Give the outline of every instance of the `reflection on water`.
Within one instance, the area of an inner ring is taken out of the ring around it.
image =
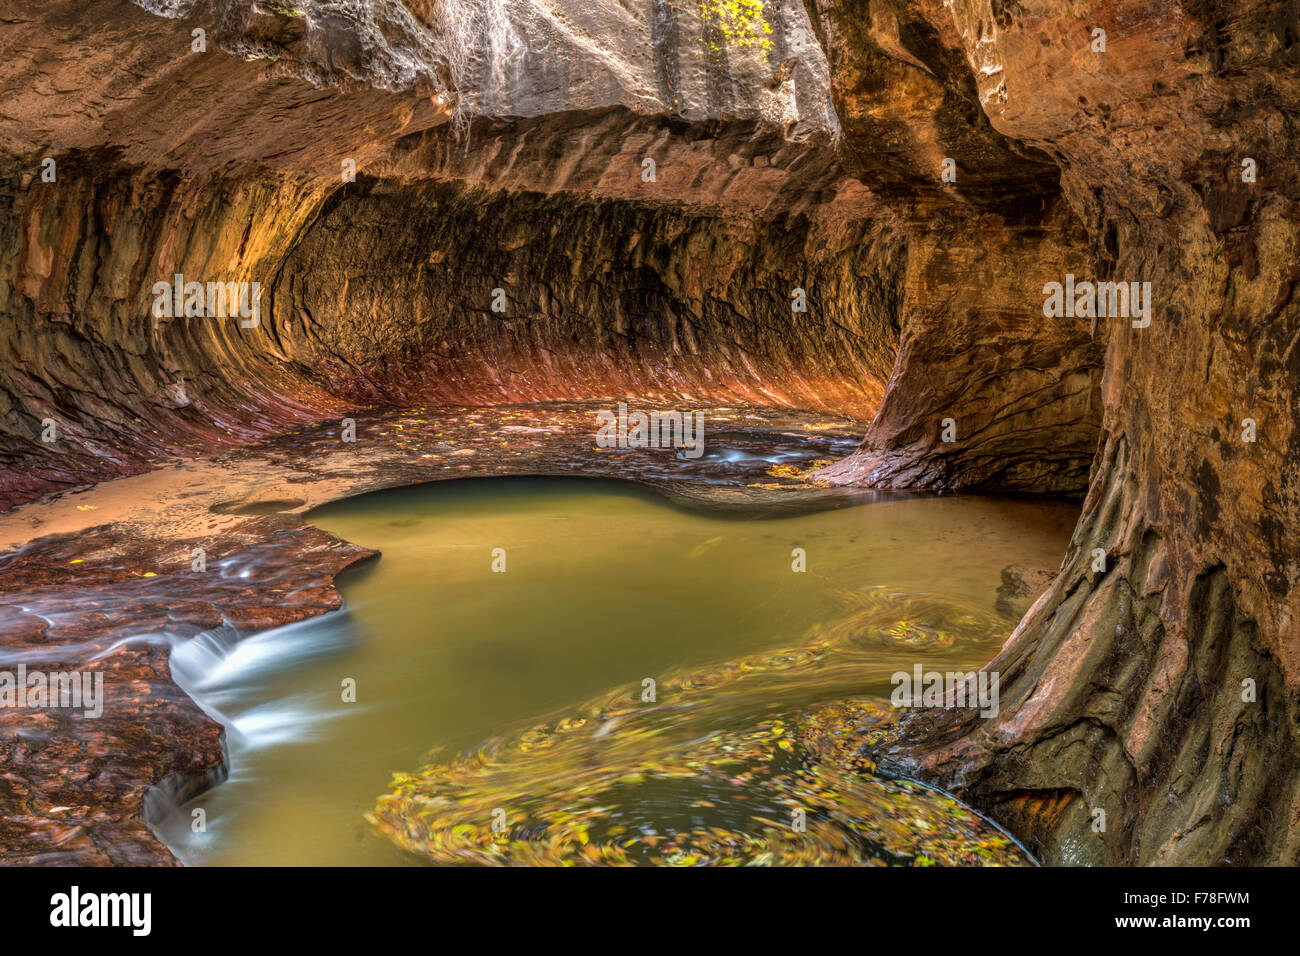
[[[216,631],[176,648],[172,666],[181,684],[228,726],[231,778],[165,820],[158,830],[184,862],[218,864],[407,864],[425,861],[704,862],[1001,862],[1016,856],[997,831],[941,796],[907,783],[881,781],[858,763],[857,741],[889,716],[890,674],[919,664],[945,670],[973,670],[988,660],[1014,624],[993,612],[1001,568],[1010,563],[1056,564],[1069,536],[1074,510],[1054,504],[972,498],[909,498],[792,517],[714,517],[680,511],[652,493],[615,483],[551,479],[492,479],[387,492],[325,507],[312,520],[336,535],[383,552],[382,559],[339,580],[347,610],[244,639]],[[807,573],[792,572],[793,548],[806,551]],[[205,810],[206,830],[192,832],[193,809]],[[504,549],[505,573],[493,573],[493,549]],[[806,817],[806,833],[790,826],[796,809]],[[347,681],[355,681],[356,703],[342,699]]]

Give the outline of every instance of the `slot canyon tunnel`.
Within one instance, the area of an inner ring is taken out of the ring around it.
[[[173,863],[149,826],[149,805],[210,787],[224,761],[221,728],[172,682],[164,646],[119,642],[143,631],[271,628],[339,607],[333,576],[368,553],[303,521],[298,507],[448,476],[588,473],[662,481],[584,458],[593,436],[566,419],[530,455],[420,456],[396,442],[410,408],[498,409],[524,430],[552,424],[535,405],[594,402],[799,412],[850,423],[856,446],[801,478],[819,489],[1052,496],[1080,509],[1068,549],[989,666],[1002,674],[1002,711],[990,721],[963,709],[911,710],[868,748],[880,768],[954,792],[1051,864],[1295,864],[1300,858],[1300,196],[1300,4],[1291,0],[770,0],[734,17],[713,3],[255,0],[0,0],[0,185],[0,529],[0,628],[6,649],[50,670],[100,659],[130,699],[93,724],[16,711],[1,712],[0,855],[8,862]],[[1066,279],[1151,283],[1149,324],[1121,315],[1046,315],[1044,287]],[[156,313],[154,286],[174,280],[259,283],[259,321]],[[253,578],[188,574],[196,547],[270,569]],[[81,511],[79,489],[128,477],[139,484]],[[332,431],[347,417],[368,439],[344,450]],[[202,470],[183,495],[161,477],[192,466]]]

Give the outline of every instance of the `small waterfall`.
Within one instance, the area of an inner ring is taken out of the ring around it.
[[[202,863],[209,848],[222,842],[228,822],[217,818],[205,819],[205,829],[197,833],[191,826],[191,815],[183,807],[191,800],[222,782],[254,780],[241,756],[258,750],[316,739],[324,723],[343,714],[337,698],[324,694],[280,694],[276,686],[285,673],[316,658],[335,652],[349,642],[345,611],[339,611],[248,636],[228,624],[187,637],[176,634],[154,637],[171,642],[170,667],[174,681],[207,715],[224,727],[222,765],[212,770],[171,775],[145,794],[144,818],[159,838],[186,864]]]
[[[174,680],[206,713],[225,726],[233,749],[252,749],[311,736],[313,727],[334,715],[336,699],[278,695],[275,691],[277,676],[344,647],[349,640],[343,612],[336,612],[245,637],[237,629],[224,625],[175,644],[169,660]]]

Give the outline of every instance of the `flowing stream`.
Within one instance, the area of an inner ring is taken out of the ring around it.
[[[381,558],[340,576],[344,610],[253,636],[211,631],[176,647],[172,660],[177,681],[227,727],[231,777],[156,825],[164,840],[185,864],[407,865],[424,862],[1020,862],[1025,858],[994,828],[933,790],[873,776],[856,755],[856,736],[890,719],[891,674],[920,666],[947,671],[973,671],[990,660],[1016,622],[994,610],[1001,569],[1010,564],[1055,566],[1065,548],[1077,511],[1056,503],[972,497],[906,497],[783,516],[699,514],[635,485],[594,480],[509,478],[446,482],[369,495],[319,508],[310,520],[342,538],[383,551]]]

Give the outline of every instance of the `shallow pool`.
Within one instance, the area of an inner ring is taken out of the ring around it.
[[[1001,569],[1012,563],[1056,566],[1065,548],[1077,511],[1056,503],[971,497],[908,497],[785,516],[713,515],[676,506],[655,492],[612,481],[514,478],[447,482],[364,496],[314,511],[312,522],[347,540],[382,551],[382,557],[339,578],[345,610],[247,638],[220,632],[199,636],[173,653],[173,669],[180,684],[228,727],[230,779],[171,815],[157,829],[179,858],[189,864],[393,864],[489,860],[511,841],[544,840],[582,807],[580,853],[595,839],[592,814],[606,821],[605,845],[626,846],[632,862],[715,859],[718,846],[692,853],[685,831],[744,835],[746,820],[785,818],[780,765],[755,752],[736,756],[748,768],[716,786],[679,768],[653,769],[699,751],[697,766],[720,760],[730,738],[768,741],[771,755],[788,761],[807,726],[789,715],[850,698],[888,702],[892,674],[922,666],[970,670],[986,664],[1015,623],[994,611]],[[828,836],[814,852],[748,845],[742,862],[861,862],[864,856],[894,862],[893,836],[875,831],[858,846],[840,847]],[[445,845],[408,821],[427,818],[430,792],[456,793],[436,819],[462,828]],[[890,815],[890,800],[909,805],[927,799],[903,788],[863,798],[857,816]],[[551,742],[551,762],[509,756],[531,750],[527,742],[585,726],[581,745]],[[523,862],[553,862],[570,850],[567,837]],[[583,793],[606,790],[619,796],[594,803],[569,791],[584,773]],[[878,707],[867,701],[850,715],[859,723]],[[403,791],[392,776],[418,781]]]

